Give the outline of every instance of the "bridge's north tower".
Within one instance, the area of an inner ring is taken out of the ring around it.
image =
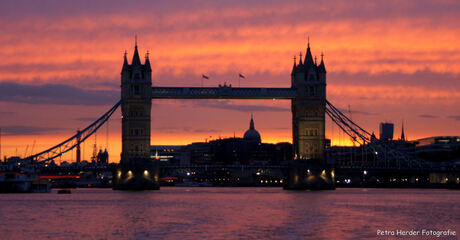
[[[114,179],[114,189],[159,189],[158,166],[154,159],[151,158],[150,147],[150,123],[152,91],[151,65],[147,54],[144,65],[141,63],[136,42],[133,58],[131,64],[128,64],[126,53],[125,52],[124,61],[121,73],[121,96],[122,102],[121,106],[122,116],[122,149],[120,167],[115,174]]]

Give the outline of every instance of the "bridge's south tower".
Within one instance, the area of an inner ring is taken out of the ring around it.
[[[122,102],[121,106],[122,116],[122,149],[120,167],[115,174],[114,179],[114,189],[137,189],[141,190],[148,189],[159,189],[158,166],[154,159],[151,158],[150,147],[150,124],[152,89],[152,85],[151,74],[152,72],[148,55],[146,56],[144,65],[141,63],[136,42],[133,58],[131,64],[128,64],[126,53],[125,52],[124,61],[121,73],[121,96]]]
[[[323,185],[328,185],[332,183],[331,170],[326,169],[325,164],[326,164],[324,151],[325,143],[325,121],[326,99],[326,71],[323,59],[323,55],[321,55],[321,62],[318,66],[316,59],[313,60],[309,42],[304,59],[302,63],[302,54],[298,64],[294,60],[294,64],[291,75],[291,87],[297,90],[297,97],[293,99],[291,108],[292,114],[293,143],[295,158],[285,185],[286,189],[310,189],[315,188],[324,189],[329,187]]]
[[[326,90],[326,72],[322,56],[319,66],[313,59],[309,43],[307,49],[303,63],[301,58],[298,65],[295,62],[291,75],[291,81],[292,87],[297,89],[297,98],[292,100],[293,140],[296,159],[305,160],[311,159],[318,161],[324,161],[325,127]]]

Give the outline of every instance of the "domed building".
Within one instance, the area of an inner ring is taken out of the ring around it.
[[[251,141],[259,143],[261,143],[261,137],[258,131],[256,130],[255,130],[253,117],[251,113],[251,116],[250,125],[249,129],[245,132],[244,137],[245,140]]]

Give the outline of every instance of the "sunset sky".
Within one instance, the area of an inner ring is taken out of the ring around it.
[[[290,87],[290,75],[294,55],[304,54],[309,35],[313,54],[319,56],[323,51],[327,72],[327,99],[337,107],[350,112],[352,119],[368,131],[378,132],[379,123],[386,121],[395,123],[395,136],[399,137],[403,120],[406,135],[410,140],[437,135],[460,135],[460,20],[460,2],[455,0],[418,1],[224,1],[60,1],[0,1],[0,126],[2,130],[1,155],[30,155],[35,140],[34,152],[53,146],[91,123],[120,99],[120,73],[125,49],[131,61],[136,33],[141,56],[149,51],[153,72],[153,86],[201,86],[201,74],[207,74],[211,79],[203,81],[205,86],[216,86],[225,82],[238,86],[238,72],[246,76],[241,82],[242,87]],[[152,144],[176,145],[236,135],[240,137],[249,126],[250,114],[254,114],[256,128],[261,134],[263,142],[292,141],[290,102],[281,100],[153,100],[152,105]],[[109,141],[110,161],[118,162],[121,148],[121,125],[119,109],[109,122]],[[326,134],[336,144],[348,144],[348,139],[328,119]],[[106,147],[106,127],[97,134],[97,147]],[[85,160],[90,156],[95,140],[93,136],[84,145]],[[61,160],[75,160],[74,154],[68,154]]]

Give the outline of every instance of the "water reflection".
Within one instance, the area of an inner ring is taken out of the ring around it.
[[[352,239],[375,238],[377,229],[385,229],[389,230],[434,229],[445,230],[449,228],[458,232],[460,217],[460,195],[457,191],[441,190],[391,189],[339,189],[335,191],[310,192],[284,191],[279,188],[197,188],[163,187],[160,191],[144,192],[131,192],[113,191],[109,189],[76,189],[71,195],[45,194],[12,194],[0,195],[0,213],[3,219],[0,228],[3,239],[44,239],[48,238],[71,239],[251,239]]]

